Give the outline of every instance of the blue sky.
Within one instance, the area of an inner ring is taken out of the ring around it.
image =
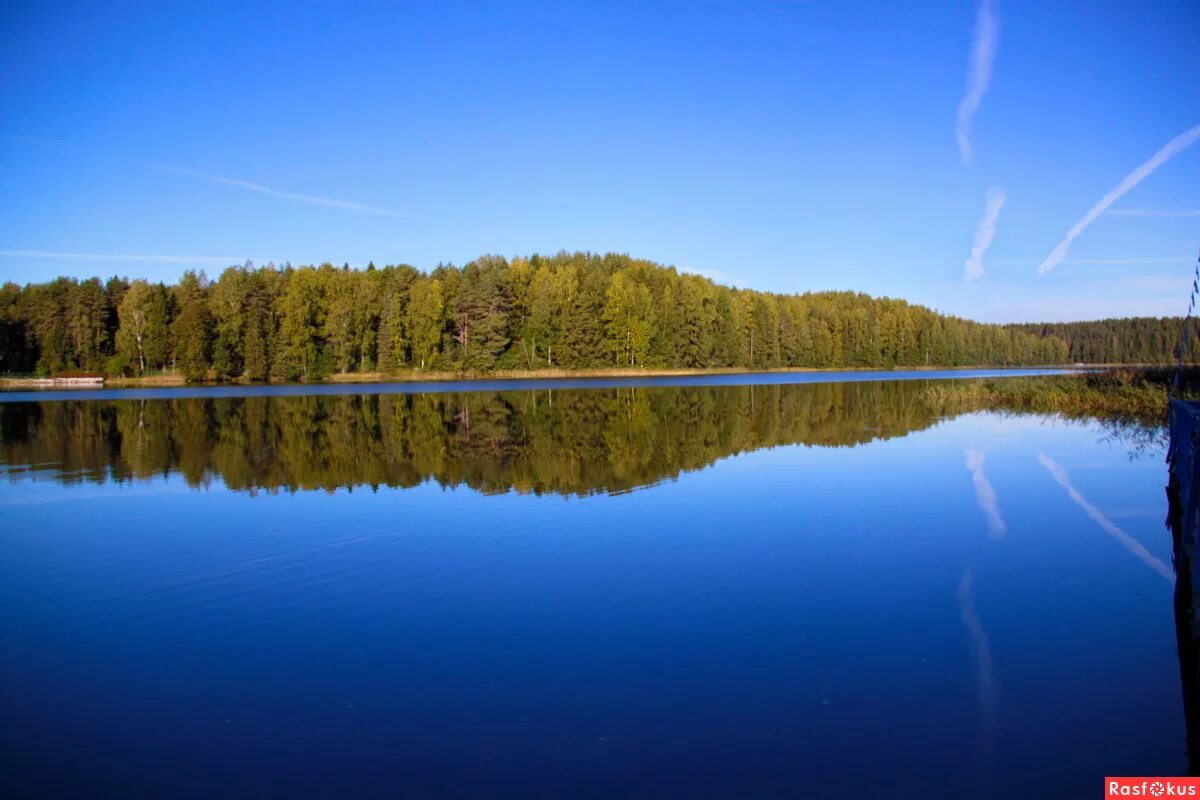
[[[1081,231],[1063,261],[1038,279],[1038,268],[1090,208],[1170,141],[1200,124],[1200,92],[1195,43],[1200,40],[1200,5],[1184,2],[992,2],[995,37],[980,36],[978,2],[737,4],[657,3],[38,3],[8,0],[0,12],[0,281],[119,274],[169,280],[191,266],[217,273],[225,262],[460,264],[478,255],[584,250],[628,252],[741,286],[780,291],[851,289],[913,300],[958,315],[997,321],[1182,313],[1200,240],[1200,145],[1182,146]],[[965,164],[955,134],[960,105],[973,85],[979,102],[970,114],[971,160]],[[968,281],[964,266],[988,209],[990,188],[995,229]],[[972,52],[982,47],[984,81],[971,77]]]

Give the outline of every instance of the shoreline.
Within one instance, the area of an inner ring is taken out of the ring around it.
[[[362,385],[398,383],[463,383],[494,380],[586,380],[754,375],[876,373],[882,376],[906,372],[967,372],[983,370],[1013,371],[1042,369],[1065,370],[1158,366],[1166,365],[1101,364],[1070,364],[1072,365],[972,366],[898,366],[890,368],[858,367],[826,368],[778,368],[757,370],[741,368],[675,368],[659,369],[623,368],[453,371],[413,370],[396,373],[335,373],[317,381],[205,381],[187,382],[181,374],[173,373],[139,377],[106,378],[102,386],[47,383],[47,378],[21,377],[0,377],[0,391],[99,389],[236,387]]]

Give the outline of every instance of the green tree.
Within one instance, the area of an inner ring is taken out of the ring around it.
[[[94,278],[76,283],[68,293],[66,325],[71,354],[68,360],[80,369],[89,370],[100,370],[103,366],[108,334],[106,327],[107,310],[104,289],[98,279]]]
[[[421,370],[434,364],[442,336],[442,323],[444,311],[444,303],[441,281],[435,278],[419,277],[412,283],[407,311],[407,326],[411,343],[413,361]]]
[[[553,271],[543,264],[533,273],[528,285],[528,314],[521,341],[527,363],[530,368],[541,366],[554,366],[556,352],[560,352],[565,325],[570,315],[570,310],[575,298],[576,280],[575,270],[571,268]]]
[[[302,268],[291,271],[286,277],[280,303],[279,341],[280,345],[279,362],[281,376],[288,380],[315,381],[324,375],[326,365],[322,360],[324,342],[322,336],[325,320],[325,311],[321,272],[329,272],[334,269],[326,263],[321,271],[311,268]]]
[[[125,293],[118,310],[120,325],[117,335],[117,354],[140,375],[152,369],[161,369],[165,364],[169,354],[169,342],[167,318],[167,297],[165,289],[161,284],[150,284],[142,279],[133,282]]]
[[[608,287],[603,315],[605,326],[607,348],[615,363],[621,365],[635,366],[644,364],[653,331],[653,311],[649,290],[622,271],[614,275]]]
[[[36,359],[32,345],[32,333],[27,330],[27,325],[20,306],[22,293],[19,285],[9,282],[0,287],[0,373],[25,372],[32,369]]]
[[[175,317],[171,324],[172,353],[176,366],[188,381],[206,379],[210,366],[210,342],[213,326],[210,316],[207,293],[208,286],[206,276],[189,270],[173,290]]]
[[[247,269],[229,266],[209,289],[210,321],[212,328],[211,362],[217,375],[226,378],[240,377],[244,370],[244,340],[249,289],[252,280]]]
[[[453,303],[453,326],[459,361],[467,370],[490,370],[510,342],[508,327],[511,301],[503,276],[503,263],[497,260],[481,260],[465,266]]]
[[[378,368],[386,374],[395,373],[410,363],[409,352],[411,347],[408,315],[413,286],[418,274],[410,267],[384,269],[379,300],[380,311],[377,327],[376,344]]]

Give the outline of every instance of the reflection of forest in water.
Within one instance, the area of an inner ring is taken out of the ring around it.
[[[659,388],[655,387],[455,394],[273,396],[0,404],[0,456],[10,475],[33,469],[48,472],[64,483],[120,481],[179,472],[191,486],[202,486],[215,476],[234,490],[307,490],[362,486],[410,487],[431,479],[444,486],[466,485],[478,491],[577,494],[621,491],[658,482],[734,454],[780,445],[852,446],[928,428],[944,415],[928,401],[924,380],[760,386]]]

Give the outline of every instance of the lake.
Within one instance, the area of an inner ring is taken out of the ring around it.
[[[722,376],[714,380],[198,389],[0,394],[0,790],[6,796],[124,796],[695,797],[1099,795],[1103,775],[1183,774],[1187,769],[1161,436],[1106,423],[976,411],[945,418],[924,397],[929,381],[970,374],[918,373],[896,381],[865,373],[842,376]]]

